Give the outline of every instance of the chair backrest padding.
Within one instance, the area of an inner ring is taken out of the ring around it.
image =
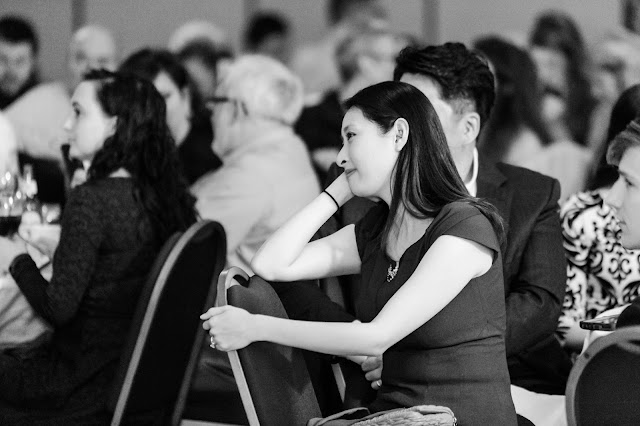
[[[321,416],[317,401],[301,351],[297,349],[268,342],[255,342],[245,348],[237,351],[238,358],[245,376],[252,402],[261,426],[280,425],[304,425],[310,418]],[[253,275],[246,285],[233,285],[227,289],[227,303],[247,310],[252,313],[284,318],[288,317],[277,295],[271,286],[259,277]]]
[[[160,255],[140,299],[127,344],[122,355],[120,373],[115,384],[116,390],[110,404],[114,412],[114,424],[118,424],[117,418],[133,413],[141,413],[163,410],[171,415],[180,393],[186,390],[185,381],[191,378],[197,355],[203,340],[203,332],[199,316],[206,309],[213,305],[216,293],[216,279],[224,267],[226,255],[226,243],[224,231],[217,222],[201,221],[191,226],[179,239],[164,260]]]
[[[640,326],[621,329],[594,341],[578,359],[571,373],[567,387],[567,417],[570,425],[602,425],[609,424],[640,425]]]

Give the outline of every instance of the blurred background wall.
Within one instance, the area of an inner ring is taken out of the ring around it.
[[[320,39],[327,29],[325,0],[61,0],[0,0],[0,16],[11,13],[23,15],[33,20],[41,40],[41,68],[44,79],[61,79],[65,74],[67,47],[73,29],[85,23],[99,23],[111,29],[117,37],[123,56],[144,45],[162,45],[179,25],[194,18],[208,20],[225,29],[235,50],[240,51],[242,34],[247,17],[257,10],[267,9],[279,11],[289,19],[293,27],[295,41],[299,44]],[[575,17],[588,43],[596,41],[605,31],[621,21],[621,6],[619,0],[540,0],[524,1],[502,0],[385,0],[394,30],[413,34],[427,41],[435,43],[453,40],[469,42],[479,35],[490,32],[504,34],[524,41],[535,17],[541,11],[552,8],[567,11]]]

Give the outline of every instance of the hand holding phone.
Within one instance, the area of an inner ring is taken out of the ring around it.
[[[605,316],[588,320],[584,320],[580,321],[580,327],[584,329],[590,330],[607,331],[614,331],[616,327],[617,320],[619,315],[617,314],[615,315]]]

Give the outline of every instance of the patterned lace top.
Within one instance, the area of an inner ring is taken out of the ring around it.
[[[640,292],[640,250],[627,250],[619,242],[620,230],[611,208],[604,203],[602,191],[579,192],[568,199],[561,209],[561,216],[565,250],[568,262],[567,271],[567,285],[562,314],[559,321],[558,335],[562,338],[566,329],[580,320],[593,318],[606,310],[631,302]]]

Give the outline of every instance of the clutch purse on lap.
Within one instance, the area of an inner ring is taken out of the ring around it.
[[[402,408],[369,414],[369,411],[365,408],[357,408],[341,412],[328,417],[311,419],[306,426],[422,426],[455,426],[457,421],[452,410],[447,407],[431,405],[421,405],[408,408]]]

